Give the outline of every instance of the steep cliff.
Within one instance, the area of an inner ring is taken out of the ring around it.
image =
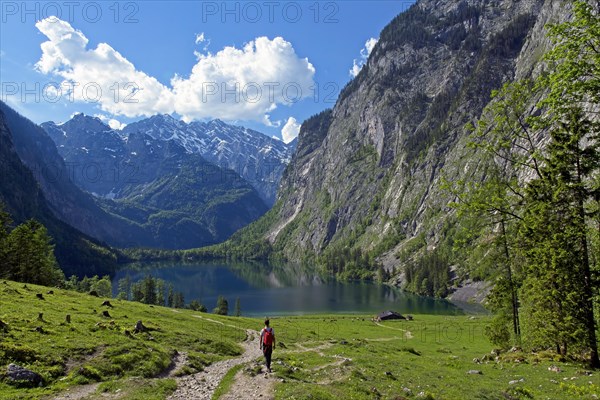
[[[442,245],[450,245],[456,217],[448,205],[453,199],[441,183],[458,179],[483,180],[483,171],[478,170],[479,153],[467,146],[468,132],[464,125],[478,118],[490,99],[491,91],[516,77],[526,77],[532,73],[548,45],[544,32],[544,24],[564,17],[565,11],[559,2],[539,0],[459,0],[447,1],[421,0],[393,20],[383,31],[364,68],[343,90],[334,108],[311,118],[302,125],[296,154],[283,176],[277,205],[267,216],[268,224],[260,224],[264,239],[291,260],[316,259],[339,258],[353,249],[380,260],[387,271],[400,275],[406,264]]]

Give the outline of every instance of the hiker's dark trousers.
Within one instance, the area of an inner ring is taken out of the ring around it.
[[[269,370],[271,365],[271,360],[273,349],[273,347],[271,346],[263,345],[263,351],[266,362],[266,365]]]

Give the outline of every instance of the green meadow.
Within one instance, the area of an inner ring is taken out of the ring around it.
[[[273,361],[276,399],[578,399],[593,399],[600,395],[600,379],[597,371],[589,371],[577,360],[562,359],[553,352],[525,353],[518,351],[496,352],[485,336],[486,316],[453,316],[415,315],[412,321],[373,322],[370,315],[309,315],[289,317],[272,317],[272,324],[278,336]],[[241,356],[247,329],[260,330],[262,320],[242,317],[227,317],[103,298],[64,290],[7,281],[0,284],[0,338],[0,399],[50,399],[61,393],[89,383],[101,382],[86,398],[164,399],[176,389],[177,377],[198,372],[215,361]],[[10,382],[4,374],[9,363],[18,364],[40,374],[44,378],[42,387],[29,387]],[[214,397],[227,393],[238,369],[252,374],[252,368],[237,368],[225,378]],[[187,355],[187,362],[166,378],[172,367],[172,360],[178,353]],[[148,331],[135,333],[134,327],[139,319]],[[110,300],[112,307],[102,306],[103,300]]]

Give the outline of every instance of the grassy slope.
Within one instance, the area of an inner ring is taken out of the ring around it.
[[[186,368],[187,372],[201,370],[204,364],[241,354],[242,349],[237,343],[245,338],[244,331],[196,317],[199,313],[188,310],[177,310],[109,299],[114,308],[100,307],[104,299],[54,288],[54,294],[47,294],[48,288],[32,285],[25,289],[21,283],[2,281],[0,285],[0,319],[9,326],[7,333],[0,330],[0,374],[4,373],[10,361],[29,368],[43,375],[47,387],[31,389],[16,389],[0,381],[0,399],[36,398],[62,390],[72,385],[140,376],[146,378],[155,376],[168,367],[175,351],[187,352],[190,359],[190,366]],[[152,331],[133,335],[132,339],[125,336],[125,330],[132,332],[137,320],[141,320]],[[253,325],[248,320],[214,316],[210,319],[238,324]],[[71,314],[71,324],[65,322],[65,314]],[[36,299],[36,293],[43,293],[45,300]],[[110,313],[111,319],[101,315],[105,309]],[[35,327],[42,327],[44,333],[35,332]],[[39,312],[43,312],[43,321],[38,320]]]
[[[600,395],[600,375],[585,376],[579,364],[554,361],[551,354],[534,356],[512,353],[502,356],[502,362],[473,363],[473,359],[489,355],[492,347],[482,333],[487,317],[417,315],[414,321],[395,321],[376,325],[367,317],[337,315],[272,318],[279,344],[274,353],[274,373],[283,380],[276,387],[276,399],[333,399],[414,398],[421,392],[436,399],[483,399],[528,398],[553,399],[591,398],[593,394]],[[117,389],[128,398],[153,399],[165,398],[176,386],[172,379],[146,379],[156,375],[168,366],[174,351],[189,353],[190,362],[183,372],[190,373],[201,369],[204,364],[239,354],[241,348],[237,343],[245,338],[244,328],[259,329],[261,321],[254,319],[216,316],[113,300],[114,309],[108,309],[112,318],[101,317],[101,298],[55,289],[55,294],[46,294],[47,288],[11,282],[0,282],[0,317],[9,327],[7,332],[0,331],[0,375],[9,362],[15,362],[43,374],[46,384],[44,388],[18,389],[0,381],[0,399],[39,398],[85,382],[106,381],[98,389],[114,393]],[[155,330],[128,338],[123,331],[131,330],[138,319]],[[558,365],[562,371],[558,373],[547,370],[550,365]],[[482,375],[469,375],[468,370],[480,370]],[[64,322],[66,313],[71,314],[71,325]],[[36,293],[44,293],[45,300],[36,299]],[[38,320],[38,312],[44,312],[43,321]],[[39,325],[45,333],[34,332]],[[234,327],[213,322],[223,322]]]

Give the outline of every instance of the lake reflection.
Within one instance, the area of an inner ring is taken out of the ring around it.
[[[242,314],[247,316],[284,315],[311,313],[374,313],[389,309],[403,313],[452,314],[460,313],[459,309],[449,302],[405,293],[387,286],[361,282],[342,282],[324,279],[315,274],[309,273],[295,265],[271,266],[256,263],[205,263],[192,265],[152,264],[121,269],[114,278],[113,287],[116,296],[118,280],[129,275],[134,282],[141,280],[148,274],[173,284],[175,290],[184,293],[186,304],[195,299],[206,305],[210,311],[215,306],[218,295],[222,295],[228,300],[230,311],[233,311],[235,299],[240,298]]]

